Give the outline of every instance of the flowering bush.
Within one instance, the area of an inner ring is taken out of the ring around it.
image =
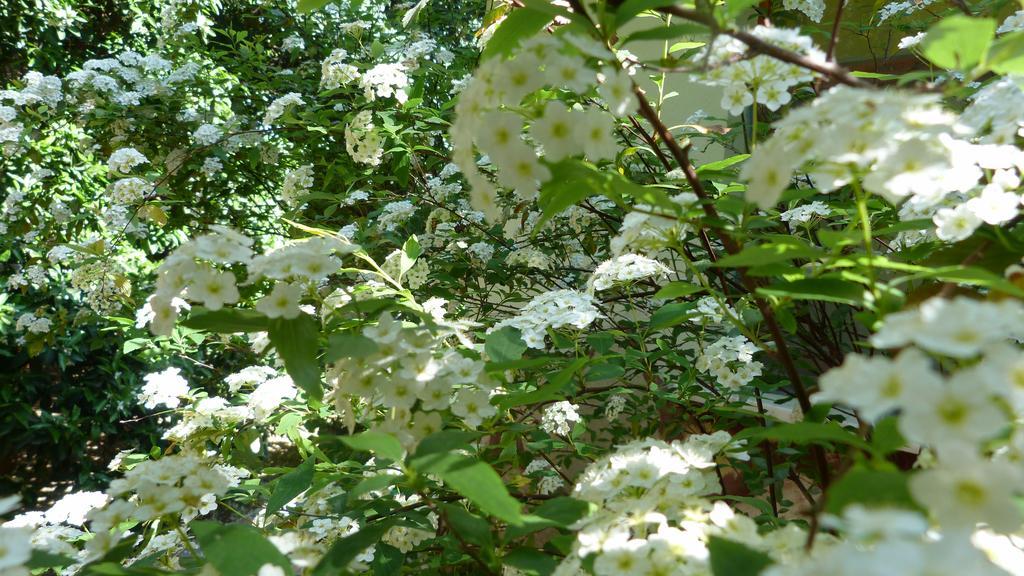
[[[0,500],[0,573],[256,575],[370,573],[617,575],[1024,574],[1024,350],[1024,232],[1020,214],[1024,147],[1024,11],[999,0],[981,5],[893,2],[865,15],[817,0],[772,2],[562,1],[418,3],[160,0],[133,5],[131,26],[68,70],[28,70],[0,94],[3,266],[8,291],[0,309],[12,385],[2,389],[5,450],[26,460],[40,446],[39,429],[75,431],[72,462],[99,443],[106,471],[85,467],[77,488],[40,507],[15,495]],[[906,33],[898,50],[922,65],[902,74],[854,72],[840,64],[841,36]],[[666,80],[677,78],[721,88],[722,117],[676,118]]]

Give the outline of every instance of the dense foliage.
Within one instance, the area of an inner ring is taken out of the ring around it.
[[[17,0],[1,8],[4,90],[0,90],[0,266],[8,289],[1,301],[0,452],[11,498],[0,498],[0,574],[498,574],[617,575],[1024,574],[1024,349],[1024,227],[1021,223],[1024,146],[1024,6],[1009,1],[881,3],[867,10],[815,0],[682,2],[668,0],[381,3],[373,0],[159,0],[122,3]],[[900,73],[853,71],[837,62],[840,37],[891,38],[903,38],[872,60],[908,59]],[[675,117],[679,79],[720,89],[723,116]],[[43,505],[31,504],[59,479],[77,487]]]

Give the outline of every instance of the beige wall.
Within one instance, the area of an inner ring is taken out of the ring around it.
[[[662,109],[662,119],[669,127],[684,123],[688,117],[699,109],[703,109],[710,116],[723,117],[727,114],[720,105],[722,94],[721,87],[707,85],[691,81],[686,73],[670,73],[665,83],[665,95],[676,91],[677,95],[664,101]],[[638,41],[627,44],[626,49],[636,55],[643,61],[658,61],[666,48],[666,41]],[[698,142],[691,155],[697,164],[724,158],[724,149],[716,145],[703,152],[697,149],[704,148],[704,142]],[[619,36],[623,37],[633,32],[664,25],[660,19],[652,17],[635,19],[620,31]],[[657,102],[658,89],[654,82],[649,79],[650,72],[640,71],[636,75],[637,83],[650,95],[650,100]],[[694,36],[691,40],[704,41],[706,37]],[[687,38],[668,41],[669,46]]]

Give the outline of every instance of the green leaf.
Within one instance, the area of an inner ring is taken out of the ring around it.
[[[512,11],[498,27],[485,47],[481,56],[481,60],[486,60],[498,56],[509,54],[517,47],[522,39],[530,37],[539,31],[552,20],[552,15],[527,7],[523,7]]]
[[[727,21],[735,18],[748,9],[757,4],[759,0],[726,0],[725,5],[725,14]]]
[[[485,352],[493,362],[506,362],[519,360],[527,348],[521,337],[521,332],[516,328],[507,326],[487,334],[485,341]]]
[[[798,444],[817,443],[840,443],[847,444],[870,451],[870,445],[858,436],[844,429],[834,422],[798,422],[774,425],[766,428],[748,428],[735,435],[736,440],[744,439],[757,441],[764,440],[773,440]]]
[[[466,541],[486,549],[493,549],[493,541],[490,524],[483,518],[469,512],[463,506],[456,504],[441,504],[449,525]]]
[[[55,554],[37,549],[33,549],[29,560],[25,566],[32,570],[43,568],[56,568],[68,566],[74,563],[73,560],[62,555]]]
[[[711,536],[708,542],[708,549],[710,556],[711,573],[715,576],[756,576],[773,563],[772,559],[764,553],[750,548],[738,542],[728,539],[715,536]]]
[[[481,434],[479,432],[459,430],[442,430],[429,435],[422,439],[417,446],[414,457],[421,457],[430,454],[450,452],[462,448],[468,448],[470,443],[479,438]]]
[[[268,564],[276,565],[287,572],[292,570],[290,561],[253,526],[245,524],[232,524],[226,525],[209,521],[195,521],[189,525],[198,541],[206,561],[223,574],[230,574],[240,576],[251,576],[256,574],[263,565]]]
[[[354,450],[372,452],[396,462],[402,462],[404,451],[399,441],[395,437],[385,433],[373,431],[366,431],[359,434],[351,436],[344,436],[339,439]]]
[[[586,337],[586,341],[594,350],[600,354],[607,354],[615,344],[615,336],[613,333],[605,331],[606,332],[600,332],[588,334]]]
[[[582,357],[575,360],[560,371],[546,383],[534,390],[523,392],[515,392],[499,397],[497,404],[504,410],[512,407],[565,398],[565,391],[573,376],[577,372],[588,362],[588,358]]]
[[[298,0],[298,4],[297,8],[299,13],[306,13],[321,9],[333,0]]]
[[[539,230],[546,222],[566,209],[591,196],[602,195],[621,202],[621,193],[615,189],[634,185],[619,174],[600,171],[592,164],[574,159],[566,159],[549,165],[552,177],[541,186],[538,202],[542,214],[534,229]]]
[[[871,444],[876,454],[883,456],[887,455],[898,450],[906,445],[906,441],[903,437],[898,428],[898,418],[894,416],[889,416],[876,423],[872,431]]]
[[[318,323],[313,317],[303,313],[294,319],[276,318],[271,320],[268,329],[269,339],[284,362],[287,372],[298,386],[304,390],[310,399],[318,401],[322,398],[321,371],[317,357],[319,332]]]
[[[519,525],[522,521],[521,507],[519,502],[511,496],[502,480],[490,465],[477,459],[454,452],[436,454],[430,454],[412,460],[411,466],[419,472],[437,475],[449,487],[472,502],[483,512],[513,525]]]
[[[557,497],[543,503],[528,514],[523,515],[523,525],[510,527],[507,531],[508,538],[517,538],[541,530],[549,528],[557,528],[566,529],[574,523],[590,513],[591,505],[587,502],[568,497]]]
[[[988,69],[1001,74],[1024,74],[1024,31],[1016,31],[1007,34],[996,40],[991,46],[986,61]]]
[[[513,567],[528,575],[532,575],[545,576],[553,573],[558,564],[556,558],[539,550],[523,547],[512,549],[503,556],[502,560],[503,564]]]
[[[869,506],[893,506],[913,509],[917,508],[908,488],[908,474],[893,470],[874,470],[861,466],[855,466],[829,487],[826,500],[826,510],[831,513],[839,514],[849,504],[857,503]]]
[[[359,334],[333,334],[328,337],[327,349],[325,353],[325,361],[332,362],[342,358],[363,358],[371,355],[378,350],[378,345],[372,340]]]
[[[673,299],[682,297],[701,292],[705,289],[701,286],[681,281],[673,281],[661,288],[653,297],[655,299]]]
[[[335,576],[348,573],[347,567],[357,556],[371,546],[379,542],[384,533],[398,520],[389,519],[362,527],[359,531],[338,540],[334,543],[313,570],[313,576]]]
[[[620,47],[635,41],[654,40],[669,40],[678,38],[691,36],[697,34],[703,34],[708,32],[708,28],[702,24],[691,22],[679,24],[668,26],[660,26],[636,32],[629,35],[618,44]]]
[[[413,235],[404,243],[400,258],[400,268],[399,279],[414,266],[417,259],[422,252],[422,249],[415,235]]]
[[[347,497],[350,501],[355,499],[364,494],[373,491],[382,489],[392,485],[401,480],[402,476],[391,474],[378,474],[363,479],[347,493]]]
[[[756,289],[758,294],[770,296],[787,297],[796,300],[813,300],[858,306],[863,304],[864,289],[862,285],[848,281],[830,278],[815,278],[777,283]]]
[[[220,333],[257,332],[268,330],[270,320],[265,316],[252,310],[224,308],[216,311],[212,311],[202,307],[193,307],[186,319],[180,322],[181,325],[198,330],[203,330]]]
[[[279,511],[289,502],[308,488],[312,484],[314,469],[314,458],[311,457],[293,470],[278,479],[266,507],[266,515],[268,516]]]
[[[701,175],[710,172],[720,172],[734,165],[746,160],[750,157],[750,154],[739,154],[725,159],[701,165],[701,166],[696,169],[696,174]]]
[[[642,12],[675,5],[678,0],[626,0],[616,9],[615,20],[616,28],[620,28],[635,16]]]
[[[720,258],[715,265],[719,267],[739,267],[760,266],[771,263],[780,262],[796,259],[811,259],[822,255],[823,251],[796,237],[772,235],[769,241],[762,244],[747,246],[738,253]]]
[[[691,313],[696,303],[688,302],[675,302],[666,304],[657,310],[652,314],[649,323],[650,330],[659,330],[671,327],[686,321],[693,315]]]
[[[975,18],[962,15],[954,15],[943,19],[929,29],[921,45],[923,55],[934,64],[943,68],[965,70],[971,69],[983,59],[995,35],[996,24],[994,20],[989,18]]]

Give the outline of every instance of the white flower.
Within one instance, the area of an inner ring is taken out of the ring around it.
[[[0,573],[16,576],[29,574],[28,570],[20,571],[20,567],[29,560],[32,554],[31,537],[32,531],[26,528],[6,527],[0,527]]]
[[[908,440],[932,446],[942,454],[945,450],[965,445],[974,445],[995,435],[1009,423],[1007,417],[984,388],[979,389],[972,371],[961,371],[951,377],[947,385],[922,387],[916,390],[913,399],[904,406],[904,412],[899,422],[901,431]]]
[[[938,211],[933,218],[936,227],[936,235],[942,240],[950,242],[959,242],[969,237],[981,225],[983,221],[967,202],[952,208],[943,208]]]
[[[558,290],[539,295],[521,309],[517,316],[497,323],[492,330],[496,330],[506,326],[511,326],[520,330],[524,342],[531,348],[543,348],[547,328],[559,328],[565,326],[572,326],[581,330],[601,316],[594,304],[593,296],[571,290]]]
[[[118,174],[129,174],[134,167],[150,162],[144,155],[134,148],[127,147],[119,149],[112,153],[108,160],[108,167],[111,173]]]
[[[963,528],[973,529],[978,522],[987,523],[993,530],[1009,532],[1019,530],[1023,518],[1015,502],[1014,494],[1020,491],[1022,476],[1017,468],[1005,462],[989,461],[975,456],[970,452],[964,452],[935,468],[917,473],[910,478],[910,490],[917,501],[928,508],[944,528],[951,529]]]
[[[235,277],[232,272],[216,270],[208,266],[204,266],[193,276],[187,292],[189,298],[194,301],[202,302],[205,307],[210,310],[220,310],[224,305],[237,302],[239,298]]]
[[[264,115],[263,122],[266,125],[271,125],[284,114],[284,112],[289,106],[296,105],[304,105],[305,103],[302,98],[301,94],[292,92],[276,99],[271,103]]]
[[[894,361],[881,356],[867,357],[856,354],[847,355],[842,365],[823,374],[819,381],[820,390],[814,397],[814,402],[837,402],[856,408],[862,417],[873,422],[893,410],[917,403],[920,394],[930,394],[944,386],[943,378],[932,366],[932,362],[926,355],[915,349],[907,348]]]
[[[201,125],[193,132],[192,137],[196,144],[202,146],[209,146],[217,143],[222,138],[222,132],[221,128],[215,125],[206,123]]]
[[[570,433],[574,424],[582,420],[578,412],[578,406],[566,401],[562,401],[551,404],[544,409],[541,420],[541,428],[550,434],[566,436]]]
[[[255,303],[255,309],[269,318],[277,318],[294,319],[300,314],[299,301],[304,291],[303,285],[296,283],[279,282],[275,283],[271,292]]]
[[[180,368],[170,367],[160,372],[147,374],[144,378],[145,383],[138,397],[146,408],[151,409],[161,405],[171,408],[177,408],[180,404],[179,398],[188,395],[189,390],[188,383],[180,374]]]
[[[819,201],[815,201],[808,204],[804,204],[780,214],[780,220],[797,224],[804,224],[810,221],[815,215],[823,218],[831,215],[832,211],[827,205]]]
[[[605,67],[602,71],[603,79],[598,89],[599,93],[607,105],[610,112],[617,117],[622,118],[633,114],[639,106],[636,96],[633,91],[632,79],[625,71],[611,67]]]
[[[912,36],[908,36],[901,39],[898,44],[898,49],[903,50],[912,48],[918,46],[924,39],[927,33],[923,32],[920,32]]]
[[[505,187],[515,190],[519,196],[525,200],[535,199],[540,184],[550,179],[551,174],[547,167],[541,164],[534,150],[524,143],[520,142],[507,147],[500,155],[491,157],[499,168],[498,175],[498,183]]]
[[[544,157],[550,161],[555,162],[582,152],[581,142],[576,138],[576,126],[580,119],[578,114],[571,111],[563,104],[556,100],[551,100],[545,107],[543,116],[532,123],[530,130],[531,135],[543,148]]]
[[[51,506],[45,513],[45,521],[52,524],[65,523],[76,526],[81,526],[86,522],[86,518],[90,511],[101,508],[107,504],[109,497],[101,492],[95,492],[82,491],[67,494]]]
[[[253,409],[254,418],[259,421],[265,420],[270,414],[286,400],[296,398],[297,390],[290,376],[285,375],[270,379],[258,385],[248,398],[247,405]]]
[[[990,184],[985,186],[979,196],[971,199],[966,204],[966,208],[987,224],[996,225],[1009,221],[1016,217],[1019,212],[1021,201],[1021,196],[1012,192],[1006,191],[999,184]]]
[[[474,428],[480,426],[484,420],[496,414],[496,408],[490,404],[488,392],[465,388],[456,393],[455,398],[451,406],[452,413],[459,417],[469,426]]]
[[[957,358],[968,358],[976,355],[988,346],[1001,342],[1017,334],[1024,316],[1024,308],[1019,301],[1010,299],[998,302],[980,301],[964,297],[958,297],[953,299],[933,298],[924,302],[916,308],[887,315],[882,328],[870,339],[873,345],[880,348],[894,348],[913,343],[928,351]]]
[[[601,263],[596,269],[592,277],[588,280],[588,284],[593,290],[600,291],[608,289],[617,284],[626,283],[645,278],[665,275],[670,272],[667,267],[655,260],[636,254],[624,254]]]
[[[576,137],[582,144],[585,155],[592,161],[607,160],[615,159],[618,152],[618,145],[613,135],[614,122],[603,112],[598,110],[589,109],[580,114],[576,124]]]

